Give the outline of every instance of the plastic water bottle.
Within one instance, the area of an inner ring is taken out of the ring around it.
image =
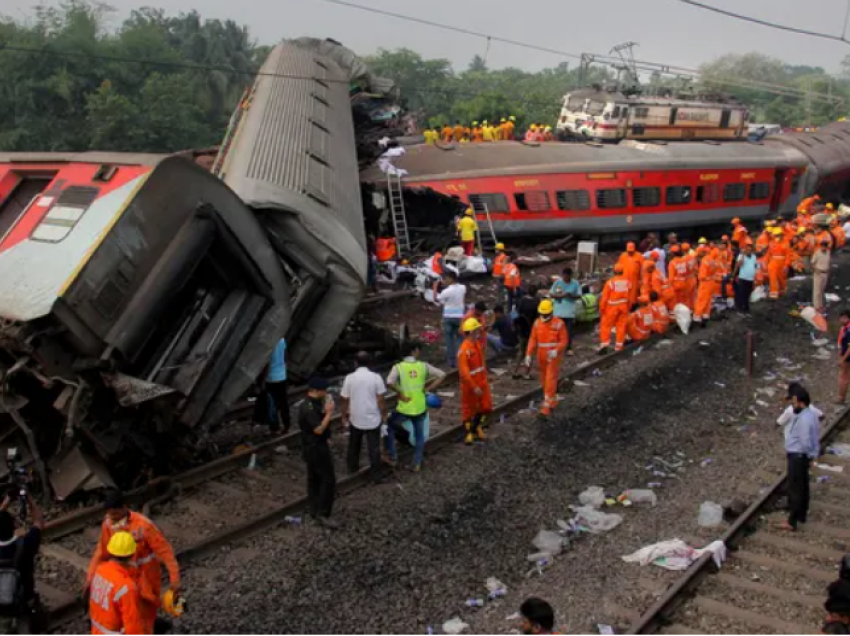
[[[248,466],[248,470],[256,470],[257,464],[257,454],[253,453],[250,458]]]
[[[490,600],[495,600],[503,597],[507,594],[505,589],[497,589],[489,592],[488,596]]]
[[[288,515],[284,517],[284,522],[293,525],[302,525],[302,517]]]
[[[484,600],[482,599],[470,599],[465,602],[466,606],[471,608],[484,606]]]

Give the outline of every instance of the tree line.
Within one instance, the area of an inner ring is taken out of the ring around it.
[[[93,0],[66,0],[56,6],[39,6],[29,18],[1,17],[0,27],[0,151],[81,151],[90,149],[149,152],[166,152],[217,145],[223,135],[231,112],[271,47],[255,42],[247,28],[232,20],[203,19],[197,11],[173,16],[153,7],[136,10],[116,27],[112,8]],[[483,57],[475,56],[466,69],[457,71],[447,59],[426,59],[410,49],[378,50],[365,58],[376,73],[395,79],[406,105],[421,125],[492,120],[514,114],[521,126],[533,122],[555,124],[564,94],[582,83],[607,83],[615,77],[612,70],[594,65],[583,74],[566,63],[532,72],[516,68],[490,69]],[[750,106],[756,120],[786,126],[818,125],[844,115],[847,110],[816,100],[798,99],[756,90],[724,86],[723,78],[734,76],[843,97],[850,105],[850,56],[844,59],[839,76],[831,78],[822,68],[788,65],[780,60],[755,54],[725,56],[703,66],[702,78],[696,86],[680,86],[678,80],[653,76],[647,82],[650,89],[695,90],[719,87]]]

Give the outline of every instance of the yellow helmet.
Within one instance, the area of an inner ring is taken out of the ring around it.
[[[514,121],[516,121],[516,117],[512,115],[509,118],[509,120],[513,122]]]
[[[471,207],[466,209],[465,214],[467,216],[472,216],[474,215],[474,211]]]
[[[465,334],[476,330],[482,327],[481,323],[475,318],[470,317],[464,322],[462,326],[462,330]]]
[[[479,122],[477,121],[473,121],[472,125],[474,126],[478,126]]]
[[[531,124],[530,126],[530,130],[535,131],[537,131],[537,127],[536,124]]]
[[[547,125],[544,130],[546,131],[544,132],[551,132],[552,128],[551,126]]]
[[[173,590],[169,589],[162,595],[162,608],[164,612],[174,617],[179,618],[184,613],[185,607],[184,599],[176,596]]]
[[[488,124],[488,120],[483,120],[483,125],[487,126],[486,125]]]
[[[121,558],[129,557],[134,555],[137,547],[136,542],[131,533],[125,531],[121,531],[114,534],[108,543],[107,552],[113,556]]]
[[[549,315],[553,313],[554,309],[554,304],[552,300],[548,299],[542,299],[538,307],[538,313],[542,315]]]
[[[797,229],[797,234],[800,235],[805,233],[807,228],[801,227]]]
[[[698,240],[698,244],[701,245],[705,245],[709,242],[708,241],[705,237],[703,237]]]
[[[503,116],[500,120],[501,124],[502,123],[506,122],[506,120]]]
[[[504,243],[497,243],[495,247],[496,250],[505,250],[505,246]]]
[[[833,210],[834,208],[833,204],[831,203],[827,203],[826,205],[826,209],[829,210]]]
[[[777,236],[781,236],[785,232],[783,232],[782,228],[777,227],[773,227],[771,231],[773,235]]]
[[[775,225],[775,221],[769,219],[764,221],[764,225],[769,228],[774,226]]]

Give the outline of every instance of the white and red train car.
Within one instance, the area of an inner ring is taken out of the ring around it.
[[[521,142],[457,145],[447,149],[426,145],[409,146],[405,155],[393,161],[396,167],[407,171],[402,183],[405,188],[428,188],[474,207],[483,221],[485,205],[499,237],[557,234],[603,235],[702,226],[726,222],[735,217],[754,221],[773,215],[793,213],[802,198],[815,192],[838,201],[850,196],[847,185],[850,174],[850,126],[837,122],[816,133],[773,136],[763,142],[678,142],[674,143],[625,141],[617,145],[561,143],[526,144]],[[380,186],[385,177],[372,169],[364,177]],[[412,220],[411,226],[422,226],[422,221]]]

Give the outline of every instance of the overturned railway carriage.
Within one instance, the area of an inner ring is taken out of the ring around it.
[[[0,314],[3,318],[0,340],[2,444],[20,448],[24,461],[33,460],[45,479],[43,455],[52,455],[52,483],[58,496],[118,478],[126,482],[145,466],[173,457],[182,435],[220,417],[260,373],[275,342],[289,326],[289,288],[263,229],[245,205],[218,179],[184,158],[156,156],[86,153],[75,155],[0,155]]]
[[[275,47],[265,63],[231,130],[232,141],[227,142],[217,162],[216,172],[258,216],[295,290],[292,301],[293,323],[288,344],[288,365],[294,373],[303,375],[313,371],[324,358],[356,310],[365,291],[367,263],[366,241],[360,193],[354,123],[348,85],[356,80],[367,87],[377,82],[350,51],[330,40],[303,39],[284,42]]]
[[[819,191],[839,200],[850,194],[846,186],[850,177],[850,126],[837,122],[825,132],[774,136],[760,143],[681,142],[677,143],[625,141],[616,145],[504,142],[493,144],[464,144],[446,149],[429,145],[411,146],[393,165],[406,172],[402,184],[407,189],[429,188],[475,209],[481,222],[489,214],[498,237],[575,233],[586,234],[625,233],[724,223],[737,216],[745,220],[763,219],[769,215],[793,213],[802,198]],[[428,226],[428,211],[408,206],[410,227]],[[386,189],[386,176],[376,167],[364,173],[364,179]]]

